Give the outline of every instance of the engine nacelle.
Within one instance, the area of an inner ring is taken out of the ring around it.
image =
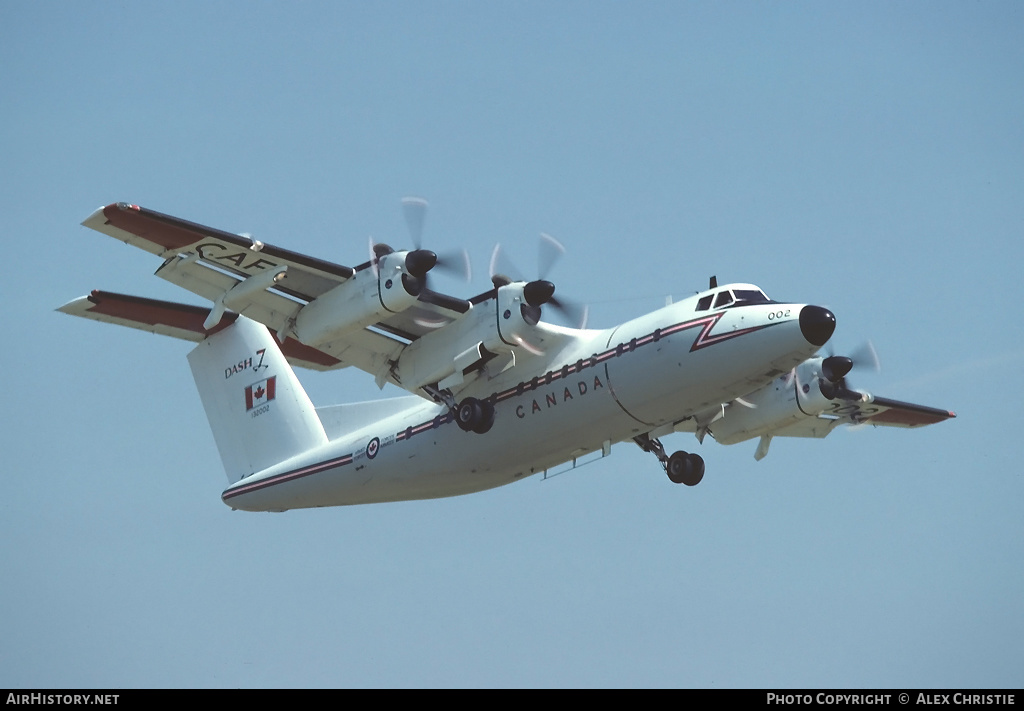
[[[497,338],[486,346],[493,350],[507,350],[517,347],[528,347],[530,331],[539,321],[541,312],[539,307],[530,306],[524,294],[527,284],[517,282],[498,287],[496,300],[497,320]]]
[[[447,382],[456,385],[461,383],[464,375],[499,356],[503,356],[503,363],[509,362],[511,354],[522,348],[530,349],[531,328],[536,325],[540,313],[538,307],[532,307],[524,300],[525,283],[517,282],[498,287],[496,298],[473,308],[461,318],[437,331],[426,334],[404,349],[398,361],[398,375],[404,388],[411,389]]]
[[[835,401],[824,397],[820,387],[822,358],[812,358],[802,363],[791,372],[776,379],[771,383],[745,397],[726,406],[723,417],[712,422],[708,427],[715,440],[723,444],[732,444],[777,431],[810,417],[817,417],[833,406]]]
[[[408,274],[406,267],[406,252],[392,252],[378,258],[376,275],[371,267],[357,271],[352,278],[328,291],[301,309],[296,318],[294,336],[305,345],[315,346],[338,338],[349,332],[362,329],[386,318],[391,314],[406,310],[416,303],[419,292],[415,278]]]

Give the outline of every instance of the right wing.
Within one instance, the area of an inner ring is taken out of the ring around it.
[[[875,396],[865,391],[850,391],[850,397],[830,400],[806,385],[798,391],[799,380],[791,373],[744,397],[698,413],[674,426],[677,432],[694,432],[701,441],[709,433],[720,443],[729,445],[759,437],[760,443],[754,456],[758,460],[766,456],[772,437],[824,438],[841,425],[915,428],[938,423],[957,416],[951,411]]]
[[[836,418],[837,423],[856,424],[869,424],[873,426],[889,426],[907,428],[913,428],[938,423],[957,416],[951,411],[875,396],[865,393],[861,401],[848,401],[838,400],[833,407],[822,414]]]
[[[754,457],[759,460],[766,455],[772,437],[797,437],[824,438],[839,426],[845,424],[857,427],[866,425],[914,428],[938,423],[957,416],[951,411],[874,396],[863,392],[861,401],[837,400],[833,406],[818,416],[807,417],[785,427],[768,432],[762,437]]]

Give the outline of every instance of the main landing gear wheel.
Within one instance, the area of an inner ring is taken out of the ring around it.
[[[670,480],[674,483],[695,486],[702,480],[705,469],[704,461],[699,455],[678,451],[668,457],[661,442],[656,438],[652,438],[647,434],[642,434],[633,438],[635,443],[643,450],[656,456],[664,468]]]
[[[698,454],[689,454],[683,451],[677,451],[671,455],[665,465],[669,479],[674,483],[680,483],[690,486],[695,486],[702,480],[705,468],[703,459]]]
[[[481,435],[490,430],[495,420],[495,409],[491,403],[472,397],[466,397],[455,410],[455,421],[463,431],[471,431]]]

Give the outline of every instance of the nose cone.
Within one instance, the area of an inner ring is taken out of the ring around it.
[[[809,343],[816,346],[822,346],[831,338],[836,326],[836,320],[834,314],[827,309],[817,306],[809,305],[802,308],[799,317],[799,322],[802,334]]]

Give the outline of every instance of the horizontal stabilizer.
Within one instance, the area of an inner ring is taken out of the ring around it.
[[[61,312],[102,322],[111,323],[194,342],[199,342],[233,324],[239,315],[227,312],[218,325],[208,330],[202,325],[211,312],[209,308],[96,290],[88,296],[76,299],[59,308]],[[340,360],[315,348],[307,346],[289,337],[281,346],[282,351],[291,365],[322,371],[345,367]]]

